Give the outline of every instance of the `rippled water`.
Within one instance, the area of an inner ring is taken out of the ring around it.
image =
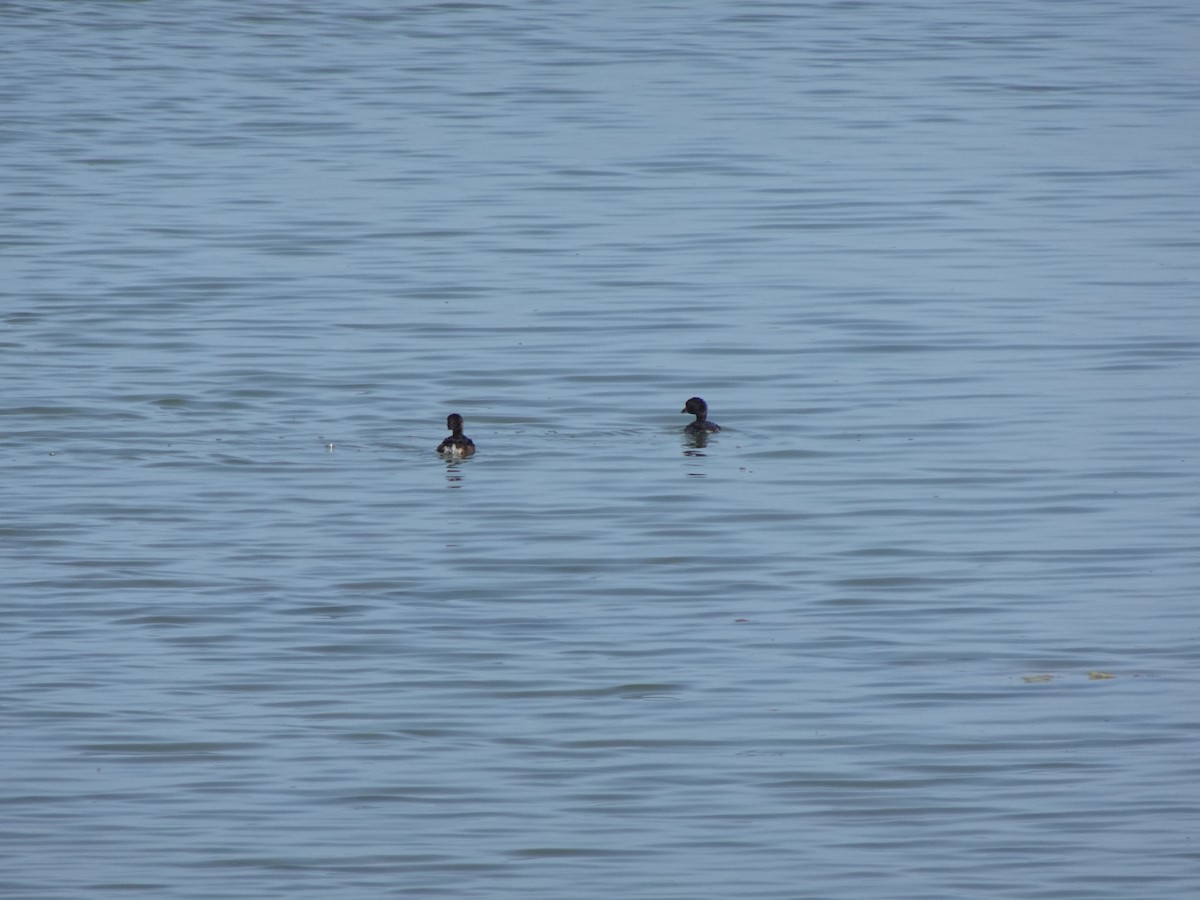
[[[1188,898],[1200,890],[1197,814],[1200,345],[1199,8],[1190,3],[457,3],[8,3],[0,7],[6,51],[0,58],[0,304],[2,533],[0,894],[13,897],[1080,898]],[[479,454],[451,464],[434,455],[448,411],[461,411]],[[700,447],[682,435],[684,399],[701,394],[724,430]]]

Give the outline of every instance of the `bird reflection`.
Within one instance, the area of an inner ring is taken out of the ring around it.
[[[463,472],[464,464],[461,459],[447,459],[445,463],[447,487],[454,489],[461,488],[465,481]]]
[[[708,434],[704,432],[685,435],[683,442],[683,456],[693,461],[688,465],[689,469],[686,473],[687,477],[698,478],[706,477],[705,472],[696,470],[704,467],[707,455],[705,449],[708,439]]]

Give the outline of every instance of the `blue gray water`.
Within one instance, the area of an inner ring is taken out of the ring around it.
[[[1190,898],[1200,894],[1200,458],[1200,7],[1192,2],[743,2],[197,3],[17,2],[0,5],[0,372],[0,554],[0,896],[19,898],[629,898],[639,900],[849,898]],[[448,464],[433,454],[449,411],[462,412],[478,455]],[[682,436],[684,399],[703,395],[724,430],[700,447]]]

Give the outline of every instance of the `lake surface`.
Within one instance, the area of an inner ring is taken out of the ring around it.
[[[19,898],[543,898],[659,900],[1190,898],[1200,894],[1200,168],[1200,5],[1166,2],[773,2],[13,3],[0,5],[0,373],[0,686],[0,896]],[[461,412],[479,453],[449,464],[434,454],[448,412]],[[698,394],[724,429],[703,444],[686,438],[679,409]]]

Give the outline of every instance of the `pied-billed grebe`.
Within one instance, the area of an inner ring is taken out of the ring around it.
[[[722,429],[717,424],[707,420],[708,407],[705,401],[698,397],[692,397],[686,401],[685,407],[680,412],[695,414],[696,419],[684,428],[685,433],[692,434],[718,432]]]
[[[453,457],[465,457],[475,453],[475,446],[472,440],[463,434],[463,417],[455,412],[447,416],[447,427],[453,432],[438,445],[437,453]]]

